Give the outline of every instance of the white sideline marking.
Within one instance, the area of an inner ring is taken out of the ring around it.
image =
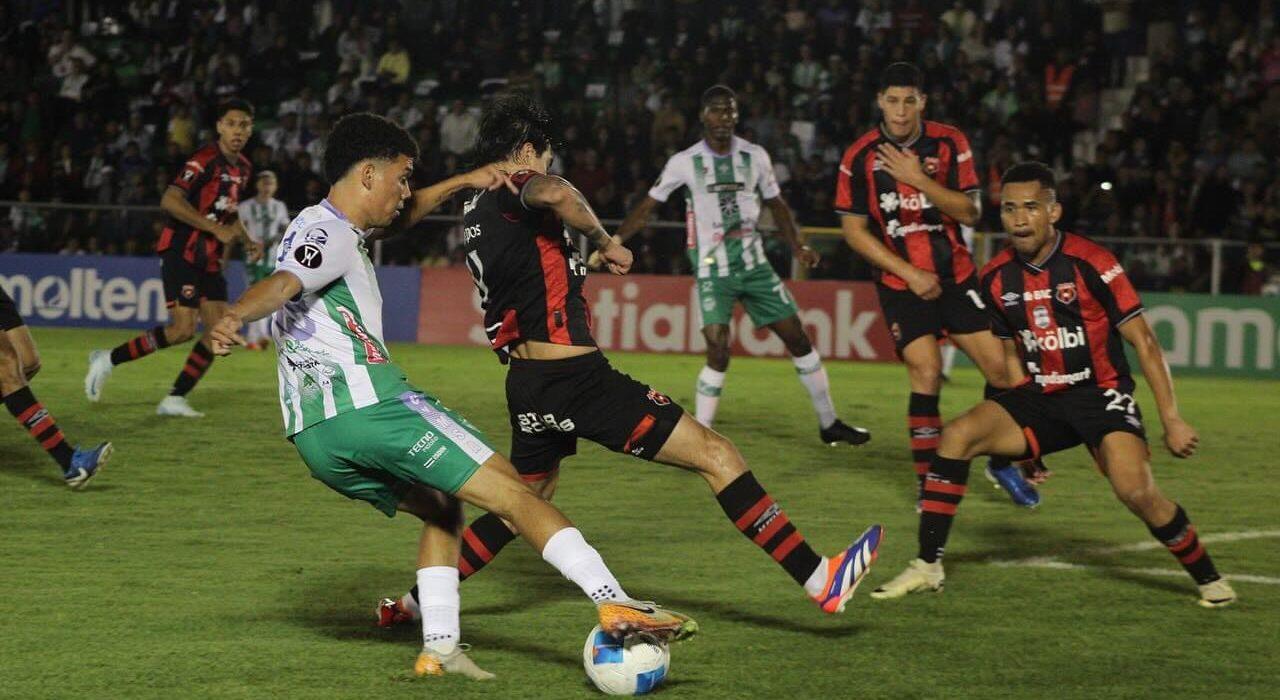
[[[1168,569],[1112,566],[1081,564],[1061,561],[1053,557],[1032,557],[1018,560],[997,560],[988,562],[994,566],[1007,567],[1037,568],[1057,570],[1083,570],[1100,569],[1169,577],[1186,577],[1186,571]],[[1280,530],[1261,530],[1211,534],[1200,538],[1202,543],[1229,542],[1269,538],[1280,538]],[[1160,542],[1146,541],[1136,544],[1088,550],[1092,553],[1112,553],[1157,550],[1164,547]],[[1224,578],[1235,581],[1273,585],[1280,585],[1280,578],[1247,574],[1223,574]]]

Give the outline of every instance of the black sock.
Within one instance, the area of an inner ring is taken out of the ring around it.
[[[1009,466],[1013,463],[1010,458],[1002,456],[989,456],[989,466],[993,469],[1001,469]],[[1008,389],[1000,389],[995,387],[988,382],[984,385],[983,398],[988,399],[1007,390]]]
[[[911,451],[919,490],[922,495],[925,476],[931,464],[941,435],[942,423],[939,407],[939,397],[935,395],[920,394],[912,392],[909,401],[908,422]]]
[[[198,341],[188,356],[182,372],[178,376],[171,391],[171,395],[178,396],[184,396],[191,391],[208,370],[214,359],[212,351],[202,342]]]
[[[919,558],[930,563],[938,561],[942,556],[956,510],[965,493],[969,470],[969,461],[935,456],[924,485],[918,534]]]
[[[458,565],[460,580],[464,580],[473,575],[485,566],[509,543],[517,537],[498,516],[489,513],[485,513],[473,521],[463,533],[461,540],[461,549]]]
[[[73,450],[68,444],[52,416],[35,397],[29,387],[23,387],[4,396],[3,401],[7,409],[29,433],[61,467],[65,473],[70,467]]]
[[[740,531],[759,546],[784,568],[798,584],[803,585],[816,568],[821,564],[821,557],[809,546],[804,538],[758,482],[751,471],[747,471],[732,482],[715,496],[725,513]]]
[[[110,358],[113,365],[117,365],[149,355],[157,350],[169,347],[169,343],[164,332],[164,326],[158,326],[118,346],[111,351]]]
[[[1170,552],[1198,584],[1206,584],[1221,578],[1209,555],[1200,542],[1194,526],[1181,506],[1179,504],[1171,522],[1161,527],[1148,527],[1154,537],[1167,547]]]

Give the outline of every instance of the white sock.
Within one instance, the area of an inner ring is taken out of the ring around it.
[[[942,361],[941,374],[944,376],[949,376],[953,368],[957,350],[954,344],[949,343],[941,347],[941,357]]]
[[[822,364],[820,356],[816,350],[812,350],[809,354],[799,357],[792,357],[798,377],[809,393],[814,409],[817,414],[821,429],[829,428],[837,419],[836,414],[830,394],[828,376]]]
[[[803,585],[805,592],[811,597],[821,594],[826,585],[829,560],[824,555],[818,565]]]
[[[717,410],[720,397],[725,381],[726,373],[704,366],[698,376],[696,385],[695,418],[705,426],[711,427]]]
[[[453,651],[460,637],[460,601],[458,568],[449,566],[423,567],[417,571],[424,646],[442,654],[447,654]]]
[[[542,552],[542,557],[568,579],[577,584],[592,601],[598,603],[605,600],[625,600],[630,599],[596,550],[587,543],[577,528],[566,527],[553,535],[547,542]]]

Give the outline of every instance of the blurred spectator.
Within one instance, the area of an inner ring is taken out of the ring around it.
[[[445,152],[460,155],[470,150],[478,133],[479,123],[478,117],[468,109],[462,100],[454,100],[447,114],[440,121],[440,138],[442,147]]]

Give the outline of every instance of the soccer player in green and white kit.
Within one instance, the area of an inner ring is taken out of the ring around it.
[[[325,200],[302,211],[289,227],[276,258],[278,270],[243,293],[211,330],[214,352],[224,355],[245,339],[238,334],[243,324],[272,314],[272,332],[277,349],[280,399],[287,434],[314,477],[349,498],[367,501],[388,516],[405,510],[424,522],[418,557],[418,584],[422,596],[424,645],[415,665],[417,675],[459,674],[478,679],[493,677],[468,659],[460,645],[458,569],[462,500],[514,523],[524,538],[596,603],[601,626],[613,635],[642,630],[667,638],[692,635],[697,625],[685,616],[630,599],[598,554],[561,512],[523,483],[508,460],[496,452],[472,424],[408,382],[406,376],[392,361],[382,337],[382,296],[364,244],[370,230],[392,225],[410,194],[408,183],[419,150],[405,130],[383,117],[362,113],[345,116],[333,126],[326,146],[324,169],[331,188]],[[433,185],[428,211],[461,189],[512,186],[497,169],[485,168]],[[630,254],[621,246],[613,246],[606,257],[615,264],[630,263]]]
[[[256,195],[238,207],[239,215],[249,237],[261,247],[263,255],[256,261],[245,261],[247,284],[251,285],[269,276],[275,268],[275,258],[278,253],[277,247],[290,222],[287,206],[274,197],[278,187],[278,179],[274,171],[264,170],[255,175]],[[269,319],[264,318],[248,325],[246,333],[247,347],[251,349],[265,349],[269,333]]]
[[[730,359],[730,324],[735,304],[741,301],[756,327],[769,327],[783,341],[818,415],[821,441],[831,445],[843,442],[858,446],[871,438],[866,429],[849,426],[838,419],[830,394],[828,376],[799,319],[793,298],[766,258],[758,226],[762,199],[797,258],[811,267],[819,262],[819,254],[801,243],[791,210],[782,198],[767,151],[733,134],[739,118],[735,92],[720,84],[703,92],[701,118],[704,139],[671,157],[645,199],[628,216],[616,233],[624,241],[643,228],[653,209],[679,188],[685,188],[689,222],[688,245],[695,274],[706,342],[706,364],[697,378],[695,417],[710,428],[717,409]]]

